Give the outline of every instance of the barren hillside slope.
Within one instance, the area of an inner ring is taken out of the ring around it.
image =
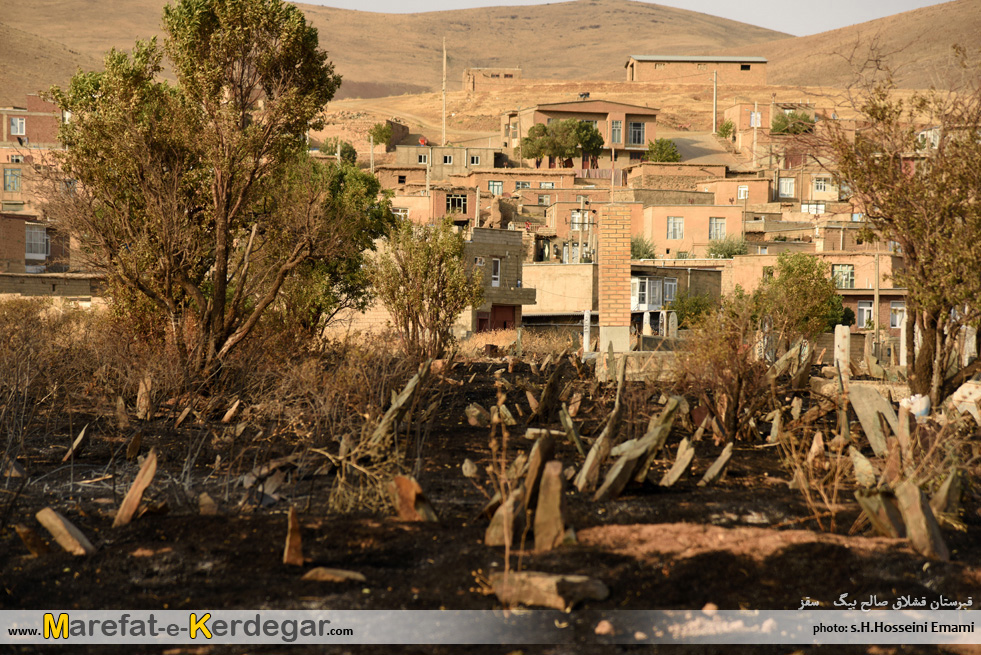
[[[750,48],[742,47],[732,49],[729,54],[751,54],[769,57],[768,81],[773,84],[843,87],[853,79],[853,70],[846,57],[853,52],[858,61],[867,60],[870,45],[877,44],[886,62],[897,71],[896,82],[904,88],[924,88],[944,82],[938,75],[951,62],[952,45],[957,44],[967,49],[970,58],[976,63],[981,57],[981,0],[956,0],[810,36],[777,40]]]
[[[0,106],[23,106],[26,94],[42,91],[55,84],[64,85],[79,67],[89,71],[99,67],[100,60],[69,48],[64,45],[0,23]]]

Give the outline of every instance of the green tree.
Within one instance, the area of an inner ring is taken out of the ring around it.
[[[763,327],[773,335],[778,344],[788,345],[800,338],[811,339],[842,319],[842,306],[831,277],[829,265],[813,255],[783,252],[778,258],[773,277],[764,278],[754,297]]]
[[[717,132],[718,136],[724,139],[729,139],[733,135],[735,127],[733,121],[727,119],[718,127]]]
[[[375,176],[346,163],[339,166],[333,162],[323,164],[310,161],[307,168],[298,173],[306,177],[296,186],[322,189],[320,199],[325,206],[321,211],[326,215],[344,217],[337,225],[343,230],[337,233],[338,247],[344,250],[329,258],[311,258],[303,262],[283,286],[280,306],[284,324],[291,324],[315,334],[343,310],[351,309],[363,311],[371,300],[367,253],[375,250],[375,240],[383,237],[395,223],[387,196],[380,202],[381,184]]]
[[[867,80],[855,106],[862,129],[854,133],[839,123],[830,122],[828,141],[821,144],[837,181],[851,189],[851,201],[864,215],[870,236],[896,243],[904,257],[903,267],[893,272],[895,286],[907,288],[907,349],[912,362],[908,373],[912,392],[928,395],[935,406],[981,369],[981,359],[959,370],[951,364],[963,326],[976,325],[981,318],[981,275],[977,274],[981,253],[981,124],[981,79],[976,62],[969,64],[959,49],[960,65],[948,75],[945,87],[907,96],[897,93],[889,77]],[[918,126],[935,126],[928,146]],[[913,340],[919,332],[918,348]]]
[[[641,236],[633,236],[630,243],[631,249],[631,259],[637,260],[644,259],[656,259],[657,257],[655,244],[650,240]]]
[[[673,141],[669,139],[660,138],[655,141],[649,143],[648,148],[643,157],[643,161],[654,162],[678,162],[682,159],[681,155]]]
[[[724,239],[710,240],[707,250],[708,256],[713,258],[730,259],[735,256],[748,254],[748,245],[745,239],[735,236],[729,236]]]
[[[668,305],[667,309],[671,310],[676,312],[679,326],[689,327],[693,325],[707,312],[713,308],[716,304],[708,294],[690,294],[687,290],[678,294]]]
[[[323,109],[341,83],[318,40],[318,36],[297,7],[279,0],[180,0],[164,9],[164,50],[153,41],[136,43],[132,56],[113,50],[106,56],[104,72],[77,73],[65,89],[53,88],[50,96],[73,117],[61,126],[59,136],[66,149],[57,156],[62,177],[78,181],[74,193],[49,194],[48,214],[83,245],[78,254],[120,286],[149,299],[164,318],[190,376],[209,376],[226,356],[250,334],[264,312],[275,303],[285,281],[311,257],[333,257],[345,215],[332,214],[320,188],[298,186],[305,163],[306,133],[323,127]],[[176,78],[176,86],[159,79],[164,51]]]
[[[596,164],[596,159],[602,152],[604,145],[604,138],[593,123],[580,120],[576,126],[576,140],[579,148],[584,159],[588,158],[594,167]]]
[[[321,148],[321,154],[329,156],[336,157],[339,149],[340,159],[341,162],[353,165],[357,160],[357,152],[351,143],[339,139],[339,137],[328,137],[324,142]]]
[[[398,222],[389,235],[386,248],[378,255],[371,271],[371,278],[379,299],[388,310],[407,353],[419,357],[439,357],[452,339],[451,329],[458,316],[468,307],[480,305],[483,297],[482,281],[465,260],[463,236],[455,231],[452,222],[448,219],[437,225],[418,226],[404,219]]]
[[[809,133],[813,131],[815,119],[804,112],[792,111],[788,113],[782,112],[775,113],[771,123],[771,132],[775,134],[792,134],[792,135]]]
[[[372,126],[369,131],[369,134],[373,139],[375,145],[384,145],[388,150],[389,142],[391,141],[393,132],[391,124],[388,122],[380,122]]]
[[[541,161],[546,155],[546,151],[548,132],[546,124],[534,124],[529,128],[528,135],[520,141],[521,158],[534,159],[536,163],[536,168],[540,165]]]

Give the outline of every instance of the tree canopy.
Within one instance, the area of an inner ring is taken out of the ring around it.
[[[730,259],[735,256],[748,254],[748,245],[744,238],[730,235],[724,239],[710,240],[707,250],[708,256],[714,258]]]
[[[317,33],[296,6],[279,0],[180,0],[164,9],[164,48],[154,40],[137,43],[130,56],[113,49],[105,58],[105,71],[75,74],[67,88],[52,88],[50,95],[73,119],[61,126],[60,176],[77,182],[72,193],[49,194],[48,213],[82,244],[79,253],[90,267],[104,272],[115,286],[146,299],[170,327],[171,336],[191,375],[210,375],[226,355],[248,336],[263,313],[276,302],[284,283],[312,258],[332,259],[353,254],[344,240],[351,230],[352,214],[362,215],[348,203],[336,203],[327,174],[306,158],[306,132],[323,127],[323,109],[341,83],[325,51],[319,49]],[[159,79],[165,53],[176,76],[175,86]]]
[[[655,141],[649,143],[648,148],[643,157],[643,161],[654,162],[679,162],[682,158],[675,143],[671,139],[660,138]]]
[[[798,111],[791,111],[789,112],[781,112],[775,113],[771,122],[771,132],[777,134],[800,134],[809,133],[813,131],[815,123],[815,119],[806,113]]]
[[[841,320],[842,304],[830,275],[830,265],[810,254],[785,252],[780,254],[773,275],[764,279],[754,296],[761,320],[775,338],[787,345],[801,337],[809,339]]]
[[[562,160],[573,158],[578,152],[584,157],[594,158],[602,152],[604,141],[602,136],[592,123],[575,119],[556,120],[548,124],[539,124],[532,125],[526,137],[521,140],[521,157],[536,160],[536,166],[545,157],[551,157]]]

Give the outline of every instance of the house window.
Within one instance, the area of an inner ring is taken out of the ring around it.
[[[793,198],[795,195],[795,178],[779,178],[779,196],[782,198]]]
[[[611,125],[610,134],[610,139],[611,143],[622,143],[622,133],[623,121],[619,120],[612,120],[610,124]]]
[[[417,163],[420,164],[428,164],[428,154],[419,154],[417,158]]]
[[[890,328],[901,328],[905,320],[905,301],[894,301],[890,303]]]
[[[689,251],[679,251],[676,255],[676,259],[686,259],[690,258],[690,254]]]
[[[814,214],[813,215],[825,213],[826,205],[822,202],[818,203],[802,203],[802,207],[801,211],[804,213]]]
[[[25,229],[26,257],[33,259],[43,259],[50,253],[48,240],[45,225],[26,224]]]
[[[446,197],[446,212],[451,213],[456,212],[464,214],[464,215],[468,213],[467,208],[468,205],[467,200],[467,196],[464,194],[448,194]]]
[[[645,124],[642,122],[631,122],[628,124],[629,132],[629,145],[640,146],[646,145],[645,136]]]
[[[677,294],[677,278],[664,278],[664,302],[667,303],[673,302],[676,298]]]
[[[751,69],[751,65],[749,64],[741,64],[740,69],[742,71],[750,71]]]
[[[683,239],[684,233],[684,217],[673,217],[669,216],[667,219],[667,233],[666,238],[669,240],[678,240]]]
[[[393,207],[392,210],[393,215],[400,219],[409,219],[409,208],[403,208]]]
[[[406,176],[404,175],[398,175],[397,178],[397,183],[401,185],[406,183]]]
[[[492,258],[492,264],[491,287],[500,287],[501,279],[501,260],[498,258]]]
[[[501,195],[503,192],[503,181],[488,181],[488,189],[492,195]]]
[[[513,78],[513,74],[506,73],[503,75],[505,79],[511,79]]]
[[[768,253],[768,246],[758,246],[757,250],[757,254],[762,255],[767,255]]]
[[[856,324],[859,329],[866,329],[871,327],[873,322],[873,301],[869,300],[860,300],[858,303],[856,318]]]
[[[13,136],[24,136],[26,133],[26,121],[24,117],[10,117],[10,134]]]
[[[864,218],[864,214],[862,213],[852,213],[851,216],[851,222],[862,222]]]
[[[834,264],[832,267],[832,275],[836,288],[849,289],[855,289],[854,265],[844,264]]]
[[[8,168],[4,170],[4,191],[9,192],[17,192],[21,190],[21,169],[17,168]]]
[[[515,190],[528,189],[530,188],[530,182],[526,181],[516,181],[515,184]]]
[[[538,206],[547,206],[551,204],[550,199],[550,195],[543,195],[539,194],[538,197]]]
[[[586,212],[580,212],[580,210],[571,210],[570,219],[570,229],[574,231],[582,231],[587,229]]]
[[[816,178],[813,180],[814,188],[814,192],[822,193],[827,191],[828,183],[827,178]]]
[[[666,66],[664,62],[655,62],[654,64],[654,68],[657,69],[662,69]]]
[[[662,286],[662,279],[650,277],[635,277],[631,279],[631,305],[633,310],[646,310],[654,308],[658,308],[661,306]]]
[[[544,189],[554,189],[554,182],[541,182],[539,186],[539,188]]]
[[[582,123],[585,123],[590,125],[594,128],[598,128],[598,121],[596,120],[581,120]]]
[[[473,156],[470,156],[470,165],[473,166],[479,166],[480,164],[480,156],[475,155],[471,155]]]
[[[749,189],[748,185],[739,185],[737,188],[737,199],[742,200],[748,199],[749,193]]]
[[[452,165],[453,163],[453,155],[444,155],[443,158],[443,164],[446,165]]]
[[[762,127],[762,120],[761,118],[762,112],[756,111],[750,111],[750,127]]]
[[[698,63],[697,66],[697,70],[707,70],[707,64],[703,63]]]
[[[24,163],[25,160],[23,155],[15,154],[17,155],[9,155],[7,160],[11,163]]]
[[[719,217],[710,217],[709,228],[709,240],[722,240],[726,238],[726,219]]]

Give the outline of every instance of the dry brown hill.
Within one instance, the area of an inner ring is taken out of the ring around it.
[[[51,85],[64,85],[79,67],[89,71],[99,67],[99,60],[68,48],[64,45],[0,23],[0,99],[0,106],[24,106],[25,96],[48,89]]]
[[[933,84],[943,84],[938,75],[949,63],[954,43],[967,48],[973,61],[981,60],[981,0],[958,0],[922,8],[855,25],[810,36],[777,40],[749,48],[741,47],[731,50],[729,54],[760,55],[769,58],[768,81],[773,84],[843,87],[854,78],[852,67],[844,56],[854,52],[861,62],[867,59],[870,44],[876,43],[885,57],[886,62],[897,70],[896,81],[900,86],[908,88],[926,88]]]
[[[706,53],[783,38],[785,34],[700,13],[629,0],[582,0],[544,5],[484,8],[410,14],[385,14],[308,5],[299,5],[320,32],[321,41],[345,80],[341,95],[381,96],[439,88],[442,40],[445,35],[448,52],[448,89],[460,88],[463,68],[475,66],[515,66],[523,68],[525,76],[554,79],[625,79],[623,67],[628,55],[650,53]],[[29,31],[101,60],[102,54],[111,47],[129,48],[136,39],[159,35],[163,0],[35,0],[29,3],[13,3],[5,8],[4,20],[13,27]]]

